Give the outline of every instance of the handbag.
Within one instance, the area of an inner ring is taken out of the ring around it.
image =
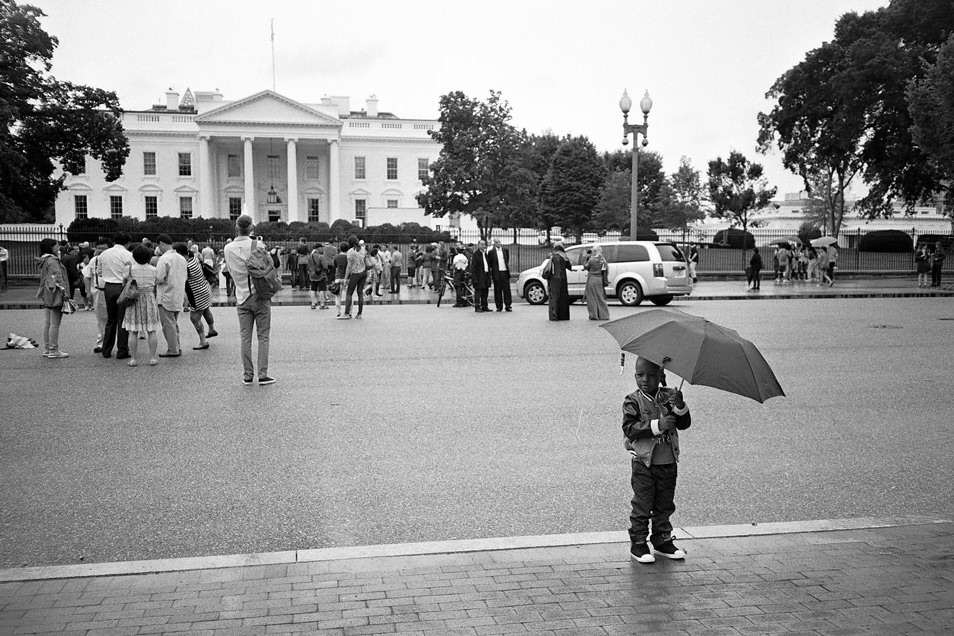
[[[127,278],[124,283],[124,287],[117,300],[117,305],[124,307],[134,303],[138,297],[139,293],[138,284],[134,278]]]
[[[75,313],[78,309],[78,305],[72,298],[64,297],[63,305],[62,303],[61,308],[61,314],[71,314]]]
[[[336,294],[340,293],[341,289],[341,285],[337,280],[328,286],[328,291],[332,294]]]

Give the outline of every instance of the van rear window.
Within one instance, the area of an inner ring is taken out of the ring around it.
[[[644,262],[650,260],[648,251],[644,246],[631,243],[624,243],[617,245],[615,254],[606,253],[607,261],[611,263]]]
[[[656,244],[657,249],[663,262],[675,262],[686,261],[685,257],[679,248],[671,244]]]

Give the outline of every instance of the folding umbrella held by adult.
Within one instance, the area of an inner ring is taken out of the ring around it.
[[[670,370],[691,384],[708,386],[747,397],[762,403],[771,398],[785,395],[776,376],[755,345],[732,330],[702,318],[673,309],[652,309],[599,325],[615,338],[624,352],[634,353]]]

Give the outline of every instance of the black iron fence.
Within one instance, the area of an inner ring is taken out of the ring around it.
[[[35,280],[39,241],[45,238],[67,240],[65,228],[45,225],[0,225],[0,246],[8,251],[7,271],[10,279]],[[901,253],[858,251],[858,244],[866,232],[861,229],[840,234],[838,265],[843,272],[899,274],[914,272],[914,252]],[[551,246],[545,233],[529,229],[515,230],[496,229],[489,239],[498,239],[510,251],[511,269],[514,274],[542,263],[550,252]],[[741,274],[752,250],[734,249],[702,242],[698,270],[699,274]],[[373,234],[373,242],[392,249],[396,248],[406,257],[412,249],[425,249],[428,243],[403,235],[392,236]],[[774,241],[791,237],[790,233],[757,229],[752,232],[757,246],[764,246]],[[266,241],[269,247],[281,247],[284,254],[282,258],[283,268],[287,270],[287,254],[297,247],[297,240]],[[478,231],[453,231],[453,236],[466,244],[475,244],[481,239]],[[72,245],[87,243],[92,247],[98,237],[95,233],[87,235],[71,232],[69,238]],[[232,236],[224,234],[211,234],[210,244],[219,252]],[[585,242],[607,242],[620,239],[612,234],[599,237],[594,234],[587,234],[582,237]],[[683,244],[682,233],[658,231],[660,239]],[[346,235],[330,234],[322,241],[334,245],[348,239]],[[551,241],[559,240],[570,246],[577,241],[573,238],[551,234]],[[771,266],[771,253],[764,253],[763,258],[767,266]],[[915,231],[912,237],[914,244],[918,242],[919,235]],[[691,233],[687,240],[698,240]]]

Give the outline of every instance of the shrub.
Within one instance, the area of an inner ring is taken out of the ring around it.
[[[813,223],[806,221],[801,224],[798,231],[797,236],[801,240],[803,245],[810,245],[811,240],[822,237],[822,231]]]
[[[877,230],[864,235],[859,242],[858,250],[862,252],[879,252],[894,253],[909,252],[914,249],[913,242],[911,236],[904,232],[899,230]]]
[[[734,249],[752,249],[755,245],[755,241],[752,234],[737,228],[728,228],[730,229],[718,231],[714,236],[713,243],[719,246],[728,247]]]

